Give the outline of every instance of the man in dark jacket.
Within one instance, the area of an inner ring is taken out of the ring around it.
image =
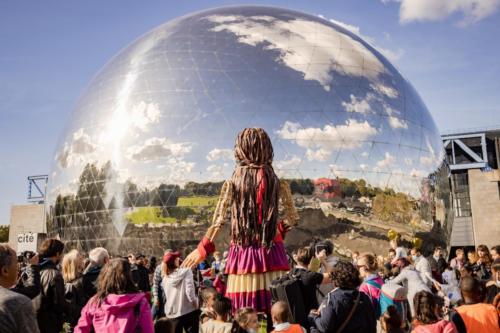
[[[311,325],[320,332],[337,332],[342,328],[342,333],[353,333],[357,332],[370,333],[376,333],[376,320],[374,311],[370,299],[364,293],[360,293],[357,289],[360,283],[359,272],[351,263],[340,261],[334,265],[331,275],[334,288],[326,297],[326,303],[311,315],[310,320]]]
[[[41,260],[40,265],[40,271],[41,293],[33,299],[33,303],[37,316],[38,325],[41,333],[56,333],[61,332],[63,325],[66,308],[65,304],[65,288],[62,275],[57,266],[62,258],[64,248],[64,244],[60,241],[56,239],[47,239],[42,244],[39,253]]]
[[[149,279],[149,273],[147,268],[145,267],[144,262],[145,256],[141,254],[137,254],[131,265],[131,271],[133,280],[139,290],[143,292],[149,292],[151,291]]]
[[[433,255],[429,256],[427,259],[431,267],[433,278],[440,282],[442,282],[442,274],[445,270],[447,266],[447,262],[446,261],[443,257],[443,252],[441,247],[437,245],[434,249]]]
[[[0,332],[5,333],[38,333],[39,331],[34,310],[32,304],[31,300],[27,297],[10,289],[16,282],[18,274],[18,267],[16,253],[10,247],[5,244],[0,244]]]
[[[90,262],[84,271],[82,280],[85,302],[87,301],[96,294],[97,290],[98,277],[100,273],[103,266],[109,262],[109,254],[106,249],[101,247],[93,248],[89,253],[89,258]]]

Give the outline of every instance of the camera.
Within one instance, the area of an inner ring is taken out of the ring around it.
[[[28,261],[36,255],[36,253],[32,251],[23,251],[19,256],[18,254],[17,260],[18,258],[18,263],[22,263],[27,264]]]

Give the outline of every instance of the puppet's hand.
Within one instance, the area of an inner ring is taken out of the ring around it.
[[[197,248],[190,253],[182,263],[181,267],[186,268],[193,268],[203,261],[204,259],[199,250]]]
[[[283,220],[281,221],[280,221],[277,228],[280,235],[281,235],[282,239],[284,239],[286,234],[291,228],[291,226],[284,222],[286,221]]]

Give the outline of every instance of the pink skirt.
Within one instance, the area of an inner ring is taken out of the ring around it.
[[[245,246],[247,247],[231,244],[226,262],[225,274],[228,274],[226,296],[232,300],[233,313],[237,309],[244,307],[251,307],[255,309],[259,312],[270,312],[271,304],[271,295],[269,289],[271,282],[280,277],[288,271],[289,267],[285,249],[281,241],[276,243],[270,248],[264,248],[259,245]]]

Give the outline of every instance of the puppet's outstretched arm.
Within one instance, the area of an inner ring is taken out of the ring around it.
[[[287,227],[292,227],[298,225],[299,216],[295,207],[294,203],[293,198],[289,184],[285,180],[280,180],[280,195],[281,203],[283,207],[283,214],[284,222]]]
[[[206,232],[205,236],[209,241],[213,243],[216,236],[220,228],[225,222],[226,213],[231,203],[232,195],[232,187],[229,181],[225,181],[222,187],[220,196],[214,212],[211,225]]]
[[[195,250],[191,252],[182,263],[182,267],[187,267],[191,268],[202,262],[210,253],[214,252],[215,248],[214,241],[222,225],[224,224],[227,210],[231,203],[232,197],[232,187],[230,182],[226,181],[223,185],[219,199],[214,212],[211,225]]]

